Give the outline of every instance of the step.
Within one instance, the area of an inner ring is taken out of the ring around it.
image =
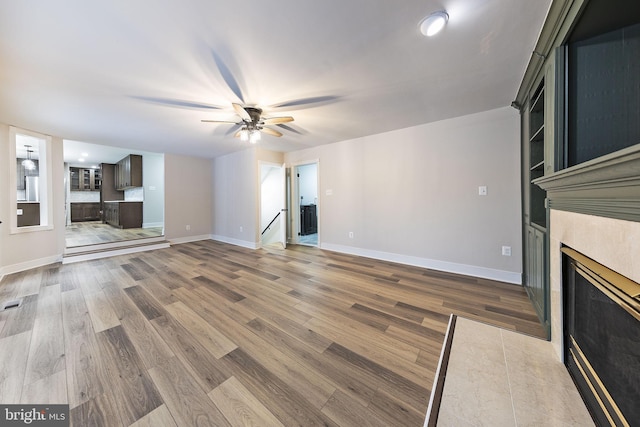
[[[164,236],[160,236],[156,237],[149,237],[137,239],[111,242],[78,246],[70,247],[65,249],[64,255],[82,253],[93,251],[102,251],[108,249],[120,248],[149,243],[164,242],[166,241]]]
[[[117,242],[117,244],[90,245],[79,247],[69,248],[63,256],[62,263],[67,264],[83,261],[92,260],[133,253],[168,248],[170,247],[170,242],[162,238],[150,238],[124,242]]]

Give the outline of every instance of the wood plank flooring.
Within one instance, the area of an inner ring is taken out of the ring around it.
[[[259,425],[278,426],[422,426],[449,314],[455,314],[542,338],[544,333],[522,287],[341,254],[304,246],[293,246],[285,250],[270,248],[255,251],[212,241],[200,241],[154,251],[65,265],[56,264],[7,276],[0,283],[0,301],[23,297],[23,306],[0,312],[0,403],[69,403],[72,425],[120,426]]]

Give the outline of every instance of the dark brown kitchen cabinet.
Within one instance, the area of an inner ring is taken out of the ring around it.
[[[300,225],[301,230],[300,235],[307,235],[317,233],[317,216],[316,205],[312,204],[313,205],[306,205],[300,206],[301,210],[301,227]]]
[[[117,190],[123,190],[138,187],[142,187],[142,156],[132,154],[122,159],[116,164],[115,171],[115,186]]]
[[[40,202],[24,202],[22,203],[18,202],[17,205],[18,212],[17,221],[17,227],[34,226],[40,226]]]
[[[93,221],[97,221],[101,219],[100,210],[100,202],[71,202],[71,222]]]
[[[130,228],[142,228],[143,205],[142,202],[112,202],[108,201],[104,203],[104,221],[113,226],[125,229]]]
[[[72,191],[95,191],[100,190],[102,181],[101,173],[100,169],[70,167],[70,187]]]
[[[23,159],[17,159],[16,172],[16,178],[17,190],[26,190],[25,181],[26,183],[25,176],[39,176],[39,160],[33,160],[35,165],[35,169],[30,171],[25,169],[25,167],[22,163]]]

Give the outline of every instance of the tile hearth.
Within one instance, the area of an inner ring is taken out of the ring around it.
[[[456,322],[437,423],[438,427],[455,426],[538,426],[543,425],[586,426],[594,424],[566,368],[558,358],[550,342],[459,317]]]

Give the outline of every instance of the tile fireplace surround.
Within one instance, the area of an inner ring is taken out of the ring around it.
[[[559,357],[562,361],[563,344],[562,339],[563,334],[562,281],[562,258],[560,249],[563,244],[587,256],[636,282],[640,282],[640,223],[563,211],[551,210],[550,217],[550,246],[551,328],[552,342]]]

